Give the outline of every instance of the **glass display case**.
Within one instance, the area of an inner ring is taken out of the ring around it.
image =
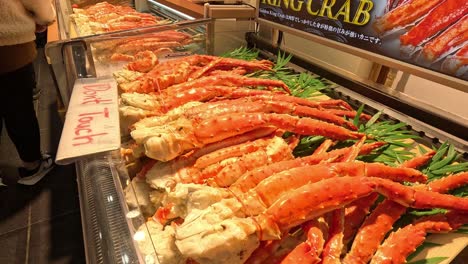
[[[72,4],[84,5],[79,1],[58,1],[59,24],[62,41],[48,43],[46,50],[47,57],[53,69],[64,105],[68,107],[75,82],[83,78],[114,78],[118,85],[137,80],[147,70],[132,71],[134,67],[153,67],[157,64],[171,61],[197,54],[220,55],[230,51],[235,47],[247,46],[257,49],[259,59],[274,61],[279,59],[284,51],[294,53],[294,49],[282,49],[280,35],[285,34],[267,26],[258,27],[251,19],[251,13],[240,19],[233,19],[223,11],[210,12],[220,19],[194,19],[189,15],[171,11],[155,1],[147,1],[146,6],[152,14],[160,14],[172,22],[158,25],[152,25],[113,32],[102,32],[90,35],[76,35],[76,24],[68,20]],[[141,174],[147,164],[155,165],[139,155],[143,150],[132,145],[127,127],[135,121],[126,117],[141,114],[130,109],[130,115],[120,119],[122,146],[120,150],[85,157],[76,162],[82,219],[87,263],[187,263],[191,258],[181,254],[176,245],[173,224],[178,224],[176,219],[163,224],[150,220],[154,217],[163,217],[166,212],[156,208],[155,202],[160,200],[165,188],[149,186]],[[350,75],[335,69],[312,63],[299,53],[286,64],[288,70],[295,73],[307,73],[327,88],[326,97],[338,100],[342,100],[356,109],[365,104],[364,113],[374,115],[385,109],[379,121],[404,122],[413,135],[420,137],[417,142],[428,147],[439,146],[448,140],[461,156],[458,162],[465,163],[468,147],[466,133],[468,125],[464,119],[426,104],[414,101],[403,93],[392,91],[380,84]],[[451,260],[467,245],[466,235],[454,234],[446,244],[452,248]],[[170,199],[177,200],[184,196],[197,196],[202,190],[192,186],[192,190],[181,190]],[[230,259],[224,259],[216,253],[204,252],[196,261],[203,261],[203,254],[230,264]],[[223,59],[217,59],[198,69],[203,74]],[[232,195],[210,189],[211,195],[217,198]],[[212,242],[192,241],[191,247],[196,249]],[[224,21],[229,28],[217,27],[212,24],[222,25]],[[240,251],[240,259],[245,260]],[[164,172],[165,166],[158,169]],[[144,89],[140,86],[134,89]],[[250,240],[242,242],[249,244]]]
[[[76,162],[84,238],[86,242],[86,258],[88,263],[158,263],[157,260],[149,260],[157,257],[150,237],[144,235],[145,219],[149,214],[143,214],[141,196],[135,192],[143,190],[135,185],[135,189],[131,187],[128,171],[132,171],[133,162],[122,160],[119,151],[115,151],[86,158]],[[141,29],[135,29],[123,32],[113,32],[97,35],[80,37],[49,43],[46,49],[48,59],[56,76],[60,77],[57,84],[66,107],[69,103],[75,81],[84,78],[111,78],[116,71],[121,70],[128,61],[110,58],[124,47],[127,54],[137,55],[139,51],[147,49],[137,45],[132,45],[132,41],[138,43],[143,39],[154,38],[162,35],[167,41],[173,37],[177,42],[173,40],[167,46],[159,42],[151,47],[155,50],[163,49],[158,53],[158,61],[162,61],[194,54],[205,54],[210,44],[209,38],[205,35],[207,25],[212,22],[207,19],[203,20],[180,22],[166,25],[152,26]],[[134,246],[144,240],[144,256]],[[122,142],[128,137],[128,133],[122,133]]]

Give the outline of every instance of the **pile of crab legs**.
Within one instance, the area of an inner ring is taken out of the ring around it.
[[[255,70],[271,70],[271,63],[267,61],[248,62],[211,56],[195,55],[184,60],[161,63],[144,73],[130,74],[128,69],[115,75],[122,91],[122,115],[136,115],[138,121],[132,125],[130,134],[137,144],[144,147],[144,153],[151,159],[135,179],[144,179],[153,189],[164,193],[157,202],[159,207],[151,221],[158,222],[172,229],[170,258],[165,258],[163,249],[158,252],[160,263],[184,263],[189,261],[201,263],[365,263],[404,263],[405,259],[424,239],[428,232],[451,232],[467,222],[468,199],[445,194],[449,190],[465,185],[468,180],[468,173],[453,175],[426,184],[427,177],[414,168],[421,166],[431,158],[432,152],[403,164],[398,169],[377,163],[366,163],[354,161],[357,156],[367,154],[384,143],[365,144],[366,135],[357,132],[353,124],[341,117],[357,115],[345,102],[335,100],[313,101],[290,96],[288,87],[280,81],[251,78],[241,75]],[[422,209],[433,208],[446,208],[449,213],[421,218],[412,224],[394,232],[380,245],[396,221],[409,207]],[[296,159],[291,153],[301,135],[319,135],[329,138],[310,156]],[[328,151],[336,140],[358,139],[353,147]],[[369,215],[379,195],[387,197]],[[406,239],[407,243],[399,243],[408,231],[416,235]],[[283,140],[284,130],[295,135]],[[256,86],[267,88],[262,90],[248,89]],[[402,182],[414,182],[411,187]],[[349,244],[351,250],[343,254]]]
[[[107,2],[102,2],[88,6],[84,8],[79,8],[77,4],[73,6],[74,14],[71,16],[82,20],[84,19],[88,24],[92,24],[94,28],[93,34],[134,28],[169,23],[161,18],[150,14],[138,12],[134,9],[128,6],[114,5]]]

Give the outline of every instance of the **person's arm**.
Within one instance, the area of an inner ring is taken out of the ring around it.
[[[26,10],[30,11],[37,25],[48,25],[52,24],[55,20],[56,13],[52,3],[51,0],[21,0],[22,3]]]

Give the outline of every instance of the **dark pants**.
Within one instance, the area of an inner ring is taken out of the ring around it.
[[[3,74],[0,74],[0,133],[2,128],[2,121],[4,121],[6,129],[10,138],[13,142],[21,159],[25,162],[32,162],[41,159],[40,144],[40,134],[37,117],[34,109],[32,93],[36,85],[34,68],[32,63],[15,71]]]

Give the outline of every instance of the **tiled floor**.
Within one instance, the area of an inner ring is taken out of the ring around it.
[[[30,187],[16,184],[17,176],[16,168],[20,163],[16,150],[3,129],[0,140],[0,167],[2,171],[3,181],[8,187],[0,187],[0,263],[85,263],[80,214],[75,171],[74,166],[58,166],[36,185]],[[52,153],[56,152],[62,124],[57,113],[56,102],[56,93],[47,65],[43,56],[38,56],[35,65],[38,87],[42,88],[41,96],[36,102],[36,109],[41,130],[41,141],[42,149]],[[38,52],[42,55],[42,49]]]

